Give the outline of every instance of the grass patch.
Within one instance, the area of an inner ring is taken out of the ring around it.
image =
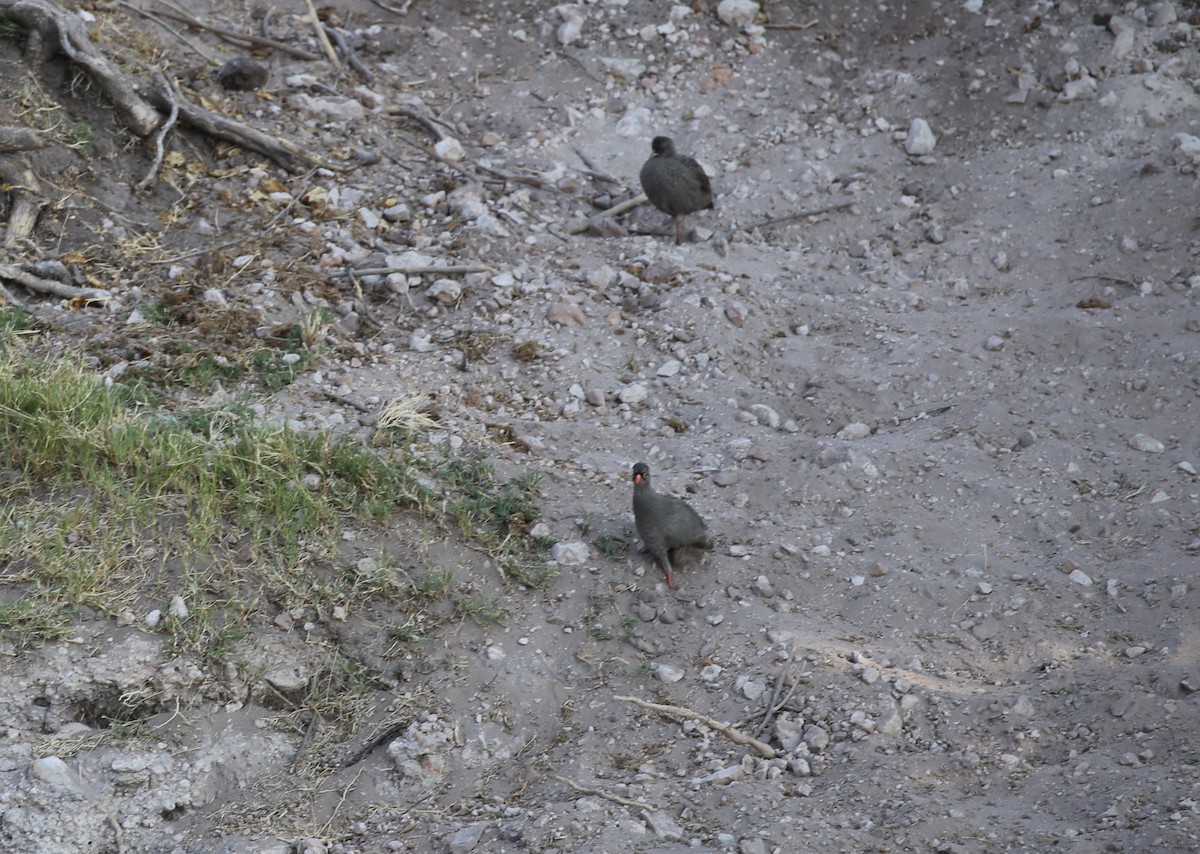
[[[402,642],[425,624],[404,619],[453,592],[455,573],[434,569],[414,581],[403,569],[390,566],[386,550],[338,570],[341,529],[385,522],[406,511],[437,532],[458,534],[494,560],[504,576],[529,587],[542,587],[553,575],[527,534],[538,514],[534,475],[500,483],[486,460],[420,456],[410,448],[370,448],[353,440],[259,423],[244,404],[163,416],[141,385],[109,387],[77,360],[42,361],[30,355],[22,341],[0,337],[0,445],[6,452],[0,468],[0,629],[21,646],[62,638],[83,610],[132,617],[158,607],[166,614],[155,630],[169,634],[173,647],[199,650],[218,659],[234,654],[255,619],[297,606],[324,620],[336,605],[348,610],[368,601],[385,602],[398,613],[394,640]],[[490,624],[505,613],[495,599],[458,602],[457,615]],[[187,615],[171,616],[166,605],[177,594],[186,602]]]

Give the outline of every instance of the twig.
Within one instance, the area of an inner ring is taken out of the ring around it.
[[[822,208],[799,212],[781,217],[771,219],[744,227],[747,231],[779,224],[847,209],[856,203],[852,201],[829,206]]]
[[[150,169],[142,180],[137,183],[136,189],[141,190],[149,186],[156,178],[161,168],[164,156],[164,138],[175,124],[179,115],[178,103],[172,87],[159,70],[155,68],[152,72],[154,79],[162,88],[164,97],[169,101],[170,107],[168,118],[160,126],[154,135],[155,157]]]
[[[317,61],[321,57],[279,41],[247,33],[239,32],[207,24],[191,16],[169,9],[162,9],[158,14],[215,34],[224,38],[236,40],[251,44],[266,46],[308,61]]]
[[[315,6],[313,0],[305,0],[311,21],[319,43],[331,65],[340,72],[343,67],[326,33]]]
[[[384,742],[405,731],[410,723],[406,722],[398,722],[385,729],[369,740],[342,763],[342,768],[348,768],[358,763]]]
[[[567,225],[565,229],[568,234],[578,234],[588,230],[597,221],[605,218],[618,216],[644,203],[648,200],[647,196],[643,193],[596,214],[581,222],[575,222]]]
[[[762,736],[766,731],[775,714],[776,706],[784,687],[788,675],[792,666],[789,664],[781,668],[775,682],[771,698],[764,711],[762,719],[752,735],[756,738]]]
[[[731,725],[685,707],[647,702],[631,696],[615,696],[614,699],[632,703],[641,707],[675,717],[697,720],[709,727],[720,732],[737,744],[751,747],[765,758],[772,759],[778,755],[775,749],[760,740],[744,734]]]
[[[325,390],[322,393],[326,399],[355,409],[363,413],[370,413],[373,411],[371,407],[330,391]]]
[[[585,173],[594,178],[611,183],[620,183],[615,179],[602,172],[596,164],[577,146],[572,149],[589,170]]]
[[[106,823],[113,829],[117,850],[117,854],[125,854],[128,850],[124,838],[123,829],[119,822],[113,814],[110,813],[106,815]]]
[[[337,274],[361,276],[374,275],[387,275],[393,273],[402,273],[406,275],[418,275],[440,273],[444,274],[497,273],[495,269],[486,265],[477,264],[473,265],[419,266],[409,267],[387,267],[352,269],[334,269],[332,273]]]
[[[410,8],[413,0],[405,0],[402,8],[399,8],[391,6],[378,0],[371,0],[372,3],[378,7],[392,13],[400,15],[406,15]]]
[[[390,109],[389,112],[393,115],[406,117],[419,123],[432,133],[439,141],[447,137],[446,135],[438,125],[439,121],[409,108],[397,106]],[[446,125],[447,129],[451,126]]]
[[[293,771],[297,769],[302,758],[305,753],[314,733],[316,724],[319,718],[319,714],[313,710],[304,734],[291,762],[290,766]]]
[[[373,74],[359,58],[346,39],[342,31],[324,24],[324,31],[334,39],[339,53],[345,60],[364,80],[369,81],[373,78]]]
[[[806,23],[768,23],[763,25],[765,29],[792,30],[806,30],[818,25],[817,19]]]
[[[552,779],[560,782],[582,793],[599,797],[620,805],[657,811],[654,807],[644,803],[628,800],[596,788],[584,786],[559,775],[551,775]]]
[[[1117,284],[1122,284],[1131,287],[1138,287],[1137,283],[1131,280],[1100,274],[1090,274],[1073,277],[1069,280],[1073,282],[1089,279],[1094,279],[1111,282]]]
[[[140,8],[122,0],[118,0],[118,5],[141,15],[164,29],[205,59],[210,62],[217,62],[215,56],[160,18],[158,14]]]

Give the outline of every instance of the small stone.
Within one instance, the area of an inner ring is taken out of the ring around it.
[[[589,272],[586,278],[588,285],[598,289],[605,289],[615,285],[618,279],[618,272],[608,265],[602,265]]]
[[[1032,718],[1035,712],[1033,703],[1029,696],[1022,694],[1008,711],[1012,715],[1028,718]]]
[[[581,308],[577,304],[566,302],[558,302],[549,308],[546,314],[547,321],[565,327],[578,327],[583,325],[585,321],[585,316]]]
[[[1003,349],[1005,343],[1003,338],[999,336],[994,335],[987,338],[983,346],[985,350],[997,352]]]
[[[932,153],[937,143],[937,139],[927,121],[921,118],[916,118],[911,123],[904,142],[905,151],[911,156],[923,156]]]
[[[1136,450],[1148,453],[1163,453],[1165,449],[1164,443],[1144,433],[1135,433],[1129,440],[1129,446]]]
[[[804,730],[803,741],[813,753],[819,753],[827,747],[830,741],[829,735],[822,727],[815,725],[810,725]]]
[[[418,328],[411,333],[409,337],[409,348],[417,352],[427,352],[433,348],[431,332],[423,328]]]
[[[760,10],[758,3],[751,0],[721,0],[717,8],[718,18],[726,25],[738,27],[744,27],[753,23]]]
[[[856,440],[865,438],[871,435],[871,429],[869,425],[861,422],[853,422],[844,426],[837,434],[837,438],[845,440]]]
[[[550,553],[551,559],[561,565],[570,566],[583,564],[590,558],[590,551],[588,545],[583,541],[557,542],[551,549]]]
[[[679,373],[682,365],[677,359],[670,359],[658,366],[656,370],[656,375],[662,377],[672,377]]]
[[[758,700],[763,694],[765,690],[765,683],[758,681],[739,677],[738,682],[738,688],[744,697],[752,701]]]
[[[745,306],[739,302],[731,302],[726,305],[724,309],[725,316],[730,323],[739,328],[743,326],[747,314]]]
[[[183,597],[179,595],[174,595],[171,600],[169,605],[168,612],[169,616],[176,619],[184,619],[188,616],[189,612]]]
[[[682,838],[683,830],[667,813],[657,810],[645,809],[640,813],[656,838],[667,841],[676,842]]]
[[[42,782],[59,789],[80,791],[80,788],[71,769],[63,760],[56,756],[46,756],[33,761],[30,765],[28,773],[31,778]]]
[[[458,281],[451,279],[438,279],[429,286],[425,293],[430,300],[445,305],[456,303],[462,296],[462,286]]]
[[[1135,645],[1127,647],[1124,651],[1125,656],[1132,659],[1139,657],[1146,652],[1146,647]]]
[[[714,484],[721,487],[728,487],[738,483],[738,472],[731,470],[723,470],[716,473],[713,477]]]
[[[681,681],[685,673],[682,669],[664,663],[656,665],[655,672],[656,677],[661,681],[669,684]]]
[[[1086,573],[1079,569],[1075,569],[1070,572],[1068,578],[1072,581],[1086,587],[1091,587],[1093,583],[1092,578]]]
[[[620,390],[618,397],[621,403],[629,405],[634,405],[642,403],[648,398],[648,390],[646,385],[642,383],[633,383]]]
[[[477,848],[487,827],[487,822],[475,822],[456,831],[446,841],[448,854],[467,854]]]
[[[708,664],[701,671],[700,676],[703,681],[714,681],[719,678],[724,669],[720,666],[715,664]]]
[[[276,690],[283,694],[297,694],[308,686],[308,675],[299,667],[282,667],[264,674],[263,679]]]
[[[781,423],[781,419],[778,413],[772,407],[759,403],[751,406],[750,411],[755,417],[759,424],[774,429],[778,429]]]
[[[161,610],[157,609],[153,609],[148,613],[144,619],[144,621],[147,627],[152,628],[156,627],[161,622],[162,616]]]
[[[434,146],[434,150],[439,157],[449,162],[458,162],[462,160],[467,156],[464,148],[458,140],[452,137],[445,137],[437,142]]]
[[[1025,430],[1018,434],[1015,447],[1019,449],[1024,449],[1032,446],[1037,440],[1036,434],[1031,430]]]
[[[592,388],[585,391],[585,399],[590,406],[597,407],[602,407],[605,403],[605,396],[603,392],[597,389]]]

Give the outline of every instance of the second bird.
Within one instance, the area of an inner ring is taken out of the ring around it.
[[[691,547],[711,549],[713,545],[707,534],[705,524],[698,514],[684,501],[672,495],[656,493],[651,486],[648,466],[641,462],[634,465],[632,472],[634,487],[633,505],[636,529],[646,548],[666,573],[668,587],[673,588],[673,561],[677,559],[679,550]]]
[[[690,156],[679,155],[671,138],[659,135],[652,140],[652,155],[643,166],[639,177],[644,192],[651,203],[661,211],[671,216],[675,229],[677,245],[681,242],[681,219],[688,214],[714,208],[713,197],[710,181],[700,164]]]

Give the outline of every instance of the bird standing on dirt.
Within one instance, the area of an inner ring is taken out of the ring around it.
[[[634,488],[633,505],[636,529],[646,548],[665,571],[669,588],[673,588],[673,559],[677,558],[677,551],[689,547],[712,549],[712,543],[706,532],[706,525],[697,513],[684,501],[674,496],[654,492],[651,486],[648,465],[638,462],[632,469]]]
[[[681,220],[687,214],[714,208],[713,197],[710,181],[700,164],[690,156],[682,156],[677,153],[672,138],[659,136],[652,140],[652,155],[642,167],[639,177],[643,190],[651,203],[661,211],[671,216],[675,229],[677,246],[681,241]]]

